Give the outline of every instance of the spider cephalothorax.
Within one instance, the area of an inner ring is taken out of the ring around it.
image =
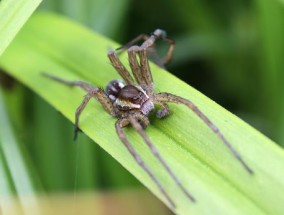
[[[149,97],[145,91],[138,84],[137,86],[131,85],[125,85],[121,88],[119,89],[115,89],[117,90],[114,95],[113,90],[108,96],[112,99],[114,107],[115,108],[116,108],[120,111],[131,111],[129,110],[136,111],[134,110],[139,111],[143,114],[147,116],[154,108],[153,102],[149,99]],[[123,83],[118,80],[114,80],[109,84]],[[110,91],[107,88],[106,92]]]
[[[248,166],[237,152],[227,140],[215,124],[209,120],[209,118],[200,111],[199,108],[190,101],[184,98],[168,93],[154,93],[154,86],[148,60],[147,53],[153,46],[156,40],[160,39],[169,43],[169,48],[165,57],[159,60],[158,64],[162,66],[171,60],[174,46],[174,41],[166,37],[165,31],[158,29],[150,36],[142,34],[129,43],[116,50],[119,51],[127,49],[128,55],[128,59],[133,77],[121,62],[114,50],[108,51],[108,56],[112,65],[124,80],[122,81],[116,80],[109,82],[105,90],[92,86],[87,83],[80,81],[66,81],[60,78],[47,74],[45,76],[70,86],[78,86],[87,91],[87,94],[75,113],[75,139],[79,128],[78,130],[79,117],[86,105],[92,97],[96,98],[102,105],[105,110],[111,115],[118,118],[115,124],[116,131],[120,139],[136,161],[147,173],[151,179],[155,182],[159,189],[170,203],[172,207],[175,207],[175,203],[159,181],[132,146],[126,137],[122,128],[130,124],[139,134],[150,149],[153,154],[159,161],[177,185],[192,202],[196,201],[192,194],[188,192],[165,161],[142,128],[149,126],[149,121],[148,116],[150,112],[154,110],[154,105],[161,107],[156,113],[157,118],[161,118],[167,116],[169,112],[168,102],[183,104],[193,111],[219,138],[229,149],[235,157],[250,174],[253,173],[252,169]],[[141,39],[145,40],[141,46],[133,45]]]

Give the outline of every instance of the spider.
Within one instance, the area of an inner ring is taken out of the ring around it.
[[[247,165],[239,154],[227,140],[215,124],[209,120],[209,118],[193,103],[186,99],[170,93],[165,92],[157,93],[154,92],[154,85],[147,55],[147,53],[155,44],[158,39],[167,42],[169,45],[166,56],[162,60],[162,66],[169,62],[172,58],[174,46],[174,41],[166,36],[166,32],[158,28],[149,36],[142,34],[127,44],[115,50],[108,51],[108,57],[112,65],[122,78],[123,80],[114,80],[109,82],[105,90],[98,87],[94,87],[87,83],[82,81],[67,81],[49,74],[44,73],[45,76],[58,82],[71,86],[76,86],[80,87],[87,92],[87,94],[80,105],[77,109],[75,115],[75,126],[74,139],[76,139],[79,128],[79,117],[82,112],[91,98],[97,99],[101,104],[107,113],[114,117],[118,118],[115,124],[116,131],[121,141],[136,161],[143,169],[157,186],[160,191],[174,209],[176,207],[175,203],[158,180],[153,173],[130,143],[123,130],[124,127],[130,124],[139,134],[150,149],[152,153],[159,161],[169,175],[191,202],[196,202],[195,197],[186,189],[172,170],[160,154],[157,149],[143,130],[150,124],[148,117],[150,112],[155,111],[155,105],[162,107],[156,113],[157,118],[165,118],[170,112],[168,102],[185,105],[195,113],[219,138],[228,148],[235,157],[249,174],[253,174],[252,169]],[[129,72],[122,63],[118,57],[117,52],[127,50],[128,54],[128,59],[133,76]],[[135,45],[140,39],[145,40],[140,46]]]

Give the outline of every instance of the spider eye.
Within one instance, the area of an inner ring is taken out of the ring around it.
[[[106,88],[105,91],[106,93],[112,101],[116,100],[119,94],[119,93],[121,90],[125,85],[122,81],[118,80],[114,80],[110,82],[109,83]]]

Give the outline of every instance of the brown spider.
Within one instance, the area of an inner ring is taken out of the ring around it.
[[[116,50],[122,50],[127,49],[128,53],[128,59],[134,79],[121,62],[114,50],[108,51],[108,56],[113,66],[123,79],[123,81],[116,80],[110,81],[105,90],[92,86],[87,83],[80,81],[67,81],[45,73],[44,75],[54,80],[70,86],[78,86],[87,91],[87,94],[76,111],[75,118],[75,140],[79,129],[78,124],[80,115],[91,98],[93,97],[99,101],[103,107],[110,115],[118,118],[115,124],[116,131],[120,139],[136,161],[144,170],[158,187],[174,209],[175,204],[162,185],[132,146],[126,137],[122,128],[131,124],[143,139],[150,149],[153,154],[160,162],[177,185],[192,202],[196,201],[192,194],[188,192],[177,177],[172,170],[161,156],[157,149],[152,143],[146,134],[143,129],[147,127],[150,123],[148,117],[149,113],[155,109],[153,105],[158,105],[162,108],[155,113],[158,118],[163,118],[169,114],[169,109],[168,102],[183,104],[193,111],[222,141],[250,174],[253,174],[252,169],[248,166],[237,152],[225,138],[217,126],[213,123],[190,101],[186,99],[166,92],[158,93],[154,93],[154,86],[147,56],[148,49],[152,47],[158,38],[169,43],[169,47],[166,55],[163,59],[163,65],[171,60],[174,46],[174,40],[167,38],[165,31],[158,29],[150,36],[142,34],[129,43]],[[141,46],[132,45],[142,39],[144,40]]]

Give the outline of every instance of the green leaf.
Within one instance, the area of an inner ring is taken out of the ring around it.
[[[254,171],[255,175],[249,175],[211,130],[193,113],[185,107],[178,105],[170,105],[172,112],[170,116],[162,120],[151,118],[151,125],[145,130],[150,138],[184,185],[197,199],[196,203],[190,202],[178,188],[132,128],[125,128],[127,135],[132,143],[153,171],[177,205],[176,214],[283,214],[284,190],[284,153],[281,148],[253,128],[206,97],[169,73],[151,64],[157,91],[166,91],[182,96],[192,101],[218,126],[225,136]],[[45,71],[68,80],[84,80],[96,86],[104,86],[110,81],[119,77],[108,61],[106,54],[108,47],[118,47],[119,45],[107,39],[61,17],[49,14],[38,14],[31,19],[18,35],[0,60],[0,64],[7,72],[32,89],[46,100],[70,120],[74,122],[74,112],[83,99],[84,92],[77,88],[71,88],[48,79],[42,76],[40,72]],[[134,161],[117,136],[114,127],[115,120],[106,113],[98,102],[92,101],[87,107],[80,119],[80,127],[83,131],[116,159],[161,199],[168,204],[155,185],[146,174]],[[121,59],[127,64],[127,58],[124,54]]]
[[[32,13],[37,7],[41,1],[42,0],[2,0],[0,3],[0,54],[1,55],[20,29],[30,16]]]

